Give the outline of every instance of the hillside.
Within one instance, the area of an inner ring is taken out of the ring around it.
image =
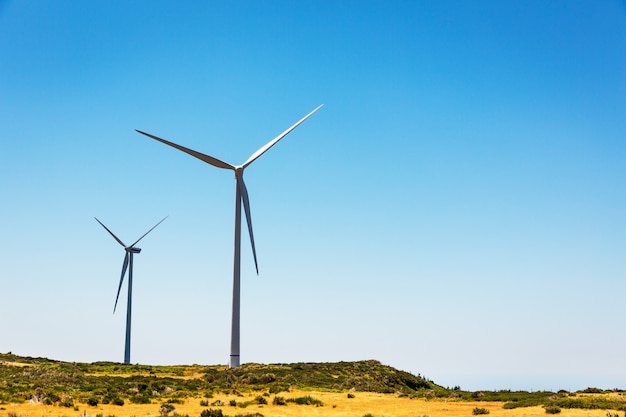
[[[62,402],[64,397],[72,396],[80,401],[90,399],[103,403],[123,400],[135,403],[147,403],[152,399],[198,397],[209,395],[215,391],[255,391],[268,390],[273,393],[287,391],[291,388],[322,391],[357,391],[414,395],[424,390],[443,389],[432,382],[404,371],[400,371],[374,360],[353,362],[276,364],[269,365],[245,364],[235,370],[222,366],[159,366],[124,364],[107,362],[85,363],[71,363],[39,358],[22,357],[10,354],[0,354],[0,402],[21,402],[33,399],[46,403],[53,404]]]
[[[433,400],[439,398],[451,403],[465,402],[500,403],[503,409],[511,410],[516,408],[542,406],[547,409],[626,410],[626,399],[621,390],[603,391],[592,387],[576,393],[560,392],[492,391],[470,392],[442,387],[422,377],[384,365],[375,360],[331,363],[245,364],[235,370],[222,366],[189,365],[185,366],[157,366],[106,362],[84,363],[72,363],[40,358],[22,357],[9,353],[0,355],[0,405],[26,403],[78,408],[78,404],[96,405],[188,404],[191,400],[209,404],[208,399],[218,395],[251,396],[250,403],[264,404],[260,398],[287,392],[348,393],[348,399],[354,392],[385,394],[400,398]]]

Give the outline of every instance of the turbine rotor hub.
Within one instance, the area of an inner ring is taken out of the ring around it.
[[[126,251],[130,253],[139,253],[141,252],[141,248],[131,247],[127,248],[126,247]]]

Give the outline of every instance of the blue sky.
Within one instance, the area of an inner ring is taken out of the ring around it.
[[[0,268],[2,333],[0,351],[72,361],[123,360],[125,299],[111,315],[124,251],[93,219],[95,215],[123,240],[131,243],[165,215],[170,217],[141,242],[143,252],[135,258],[132,362],[158,364],[227,364],[230,338],[234,181],[232,172],[220,170],[134,132],[141,129],[236,165],[322,102],[325,106],[246,170],[260,271],[257,278],[245,234],[242,249],[242,362],[273,363],[373,359],[427,377],[443,385],[474,389],[541,389],[624,388],[624,296],[626,288],[626,4],[622,1],[531,1],[383,1],[47,2],[4,1],[0,3]]]

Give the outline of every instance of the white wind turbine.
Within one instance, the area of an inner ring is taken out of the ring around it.
[[[131,328],[132,295],[133,273],[133,255],[141,252],[141,249],[134,246],[168,217],[165,217],[132,244],[127,246],[110,230],[101,222],[96,218],[95,218],[98,223],[124,248],[126,253],[124,258],[120,280],[113,312],[115,313],[122,285],[127,268],[129,272],[128,277],[128,292],[127,305],[126,328],[125,344],[124,363],[129,364],[130,362],[130,350]]]
[[[215,167],[234,171],[236,181],[235,214],[234,258],[233,271],[233,293],[231,339],[231,349],[229,365],[232,369],[240,366],[240,261],[241,217],[241,203],[243,202],[251,244],[257,274],[258,276],[258,267],[252,227],[249,199],[243,176],[244,171],[248,166],[323,106],[320,105],[289,128],[252,154],[242,165],[233,165],[210,156],[190,149],[139,130],[137,132],[191,155]]]

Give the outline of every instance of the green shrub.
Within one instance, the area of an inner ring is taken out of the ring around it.
[[[207,400],[201,400],[200,402],[200,406],[204,407],[208,407],[209,405],[209,401]]]
[[[221,409],[206,409],[201,412],[200,417],[223,417],[223,413]]]
[[[288,392],[289,390],[289,385],[272,385],[269,390],[270,394],[277,394],[281,392]]]
[[[66,399],[62,399],[59,403],[60,406],[67,407],[67,408],[74,407],[74,404],[73,399],[69,398],[64,398]]]
[[[544,406],[546,414],[557,414],[561,412],[561,408],[555,405],[546,405]]]
[[[487,410],[489,409],[476,407],[472,410],[472,414],[475,415],[482,415],[491,413]]]
[[[112,399],[111,402],[113,405],[122,406],[126,403],[124,401],[123,399],[119,397],[116,397]]]
[[[234,400],[230,400],[229,405],[235,407],[237,406],[237,404],[236,400],[232,399]]]
[[[151,402],[150,398],[146,395],[137,395],[130,397],[130,402],[136,404],[150,404]]]
[[[257,396],[255,399],[256,403],[260,405],[263,405],[268,404],[267,399],[265,397],[261,396]]]
[[[87,403],[88,405],[93,407],[97,406],[99,402],[97,398],[95,397],[91,397],[87,399]]]
[[[351,393],[348,393],[347,396],[348,400],[349,399],[355,398],[355,395]]]
[[[274,404],[272,405],[286,405],[286,403],[284,398],[279,396],[275,396],[272,403]]]
[[[581,391],[583,393],[597,394],[605,392],[603,390],[595,387],[589,387]]]
[[[172,404],[168,403],[165,403],[160,407],[159,412],[161,415],[162,416],[166,416],[170,413],[175,410],[175,408]]]
[[[289,399],[285,401],[290,402],[292,402],[301,405],[310,405],[323,406],[323,402],[322,401],[310,396],[311,395],[307,395],[307,396]]]
[[[184,401],[178,398],[171,398],[167,400],[167,403],[172,404],[184,404]]]

